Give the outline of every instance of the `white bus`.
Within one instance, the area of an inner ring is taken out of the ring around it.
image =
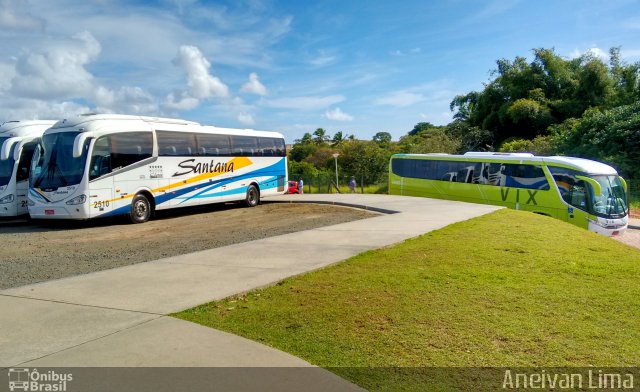
[[[44,131],[53,125],[56,121],[44,120],[34,120],[32,121],[9,121],[0,125],[0,217],[14,217],[28,213],[27,204],[28,182],[31,159]]]
[[[258,205],[261,196],[284,194],[287,180],[287,164],[284,137],[279,133],[262,131],[219,128],[182,120],[121,115],[99,115],[91,114],[68,120],[61,120],[44,133],[40,147],[34,154],[29,185],[29,212],[32,218],[59,219],[86,219],[128,214],[132,222],[141,223],[150,219],[156,210],[230,201],[243,201],[249,206]]]

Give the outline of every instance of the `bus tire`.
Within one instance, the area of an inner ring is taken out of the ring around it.
[[[133,199],[131,204],[131,208],[129,216],[132,223],[143,223],[147,221],[151,218],[152,214],[152,209],[151,204],[145,195],[141,194],[137,194]]]
[[[251,184],[247,189],[247,191],[245,201],[246,206],[250,207],[254,207],[258,205],[260,200],[259,190],[258,189],[255,185]]]

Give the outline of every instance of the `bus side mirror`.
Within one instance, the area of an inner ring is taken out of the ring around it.
[[[599,182],[589,177],[578,175],[576,175],[576,178],[584,181],[592,186],[594,190],[595,196],[598,197],[602,195],[602,188]]]
[[[87,134],[85,133],[81,133],[75,138],[73,146],[73,157],[76,158],[80,157],[83,153],[84,145],[85,145],[85,141],[87,138]]]
[[[20,138],[8,138],[2,145],[0,151],[0,160],[5,160],[9,159],[10,154],[12,148],[15,143],[19,142]]]
[[[628,185],[626,181],[623,177],[619,176],[618,177],[623,186],[625,193],[629,192],[628,191]]]
[[[15,149],[14,150],[13,157],[14,161],[19,161],[22,153],[23,147],[25,143],[26,142],[22,141],[17,144]]]

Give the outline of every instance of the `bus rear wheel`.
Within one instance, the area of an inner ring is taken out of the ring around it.
[[[259,204],[260,197],[258,188],[254,185],[253,184],[248,187],[246,196],[245,200],[245,204],[249,207],[254,207]]]
[[[151,218],[152,213],[152,209],[151,204],[145,195],[139,194],[134,197],[132,201],[131,208],[129,216],[132,223],[143,223],[147,221]]]

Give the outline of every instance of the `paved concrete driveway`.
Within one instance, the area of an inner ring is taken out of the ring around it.
[[[212,367],[219,366],[244,367],[302,367],[311,365],[287,354],[236,336],[165,316],[170,313],[274,283],[284,278],[323,267],[343,260],[367,250],[387,246],[447,225],[491,212],[500,207],[431,199],[381,195],[288,195],[269,198],[263,202],[316,202],[355,206],[385,212],[373,218],[275,237],[104,271],[0,291],[0,367],[59,366]],[[314,382],[306,376],[301,382],[325,387],[353,388],[328,372],[322,372]]]

